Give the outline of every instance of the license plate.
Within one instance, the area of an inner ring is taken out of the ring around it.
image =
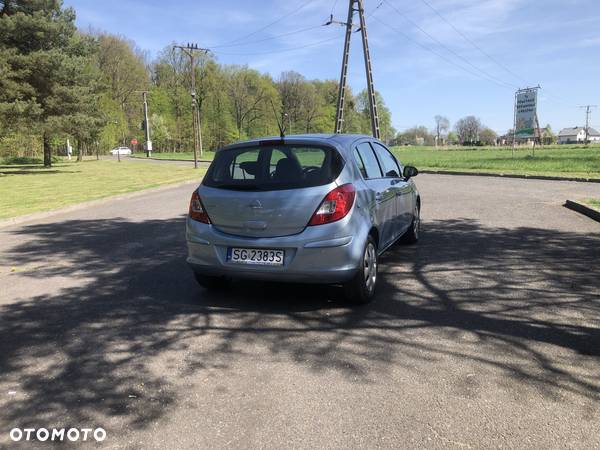
[[[283,265],[284,261],[284,250],[270,249],[237,248],[229,248],[228,257],[229,261],[234,263],[245,264],[266,265],[270,265],[274,266]]]

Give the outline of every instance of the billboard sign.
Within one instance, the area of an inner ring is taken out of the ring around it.
[[[526,138],[535,137],[535,127],[537,122],[536,118],[537,114],[537,89],[532,89],[517,92],[515,109],[516,107],[515,117],[516,121],[515,126],[515,134],[517,138]]]

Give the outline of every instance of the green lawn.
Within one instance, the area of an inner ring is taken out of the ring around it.
[[[513,159],[511,148],[485,147],[468,148],[464,147],[451,147],[447,149],[422,146],[410,146],[394,147],[393,151],[403,163],[413,165],[423,170],[440,170],[481,172],[526,175],[538,175],[587,178],[600,178],[600,145],[587,147],[579,146],[555,146],[536,148],[534,157],[531,148],[518,148]],[[151,156],[161,159],[193,160],[193,153],[189,152],[179,153],[155,153]],[[203,160],[212,160],[215,152],[204,152]],[[145,157],[143,153],[134,156]]]
[[[584,203],[590,207],[599,211],[600,211],[600,199],[587,199],[582,202]]]
[[[193,152],[152,152],[152,158],[159,159],[189,160],[193,162],[194,156]],[[214,157],[214,152],[210,151],[205,151],[202,157],[198,156],[198,160],[207,160],[211,161]],[[146,153],[136,153],[132,156],[140,158],[146,158]]]
[[[87,160],[79,163],[65,161],[54,164],[52,168],[46,169],[39,165],[0,165],[0,219],[8,218],[40,211],[46,211],[81,202],[188,180],[201,180],[205,170],[179,165],[145,163],[134,161]]]
[[[394,152],[403,163],[413,165],[420,169],[458,171],[465,171],[529,175],[561,176],[566,177],[600,178],[600,146],[591,146],[587,148],[580,146],[549,146],[542,148],[536,148],[534,157],[531,149],[518,148],[513,159],[511,148],[466,148],[436,149],[432,147],[405,146],[392,148]]]

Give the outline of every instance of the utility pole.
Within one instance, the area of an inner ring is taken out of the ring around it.
[[[146,142],[145,147],[146,145],[146,156],[150,158],[152,150],[152,145],[150,129],[150,125],[148,117],[147,91],[142,91],[144,111],[144,125]]]
[[[202,156],[203,154],[201,128],[201,123],[196,96],[195,79],[195,56],[197,51],[208,53],[209,49],[199,48],[197,44],[191,43],[187,43],[187,46],[174,46],[174,48],[179,48],[190,58],[191,76],[191,87],[192,109],[194,136],[194,167],[198,169],[198,153]]]
[[[367,86],[372,133],[375,138],[379,139],[380,135],[378,114],[372,72],[366,25],[364,14],[363,0],[349,0],[347,21],[343,22],[335,21],[332,15],[325,25],[338,24],[346,27],[345,40],[344,44],[336,114],[334,133],[341,133],[342,130],[347,80],[347,74],[354,13],[358,11],[359,15],[360,28],[356,31],[361,31]]]
[[[586,115],[585,136],[585,145],[587,146],[589,143],[589,121],[591,113],[591,109],[596,107],[597,109],[598,105],[583,105],[585,106],[580,106],[581,109],[585,109],[586,111]]]

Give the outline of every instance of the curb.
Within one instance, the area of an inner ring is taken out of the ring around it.
[[[193,163],[195,161],[192,159],[173,159],[157,158],[149,157],[129,156],[130,159],[146,160],[161,161],[182,162],[189,162]],[[205,160],[199,159],[198,162],[201,163],[210,163],[213,161],[211,160]]]
[[[19,225],[28,222],[47,218],[64,213],[76,211],[99,205],[106,204],[115,201],[139,197],[148,194],[155,193],[177,188],[187,185],[197,185],[201,182],[198,180],[191,180],[182,182],[174,183],[123,194],[112,195],[107,197],[87,201],[53,210],[38,212],[7,219],[0,220],[0,229],[9,227],[15,225]]]
[[[585,205],[575,201],[567,200],[563,206],[586,216],[600,223],[600,212]]]
[[[522,179],[532,179],[554,181],[566,181],[579,182],[600,183],[600,179],[598,178],[563,177],[553,176],[531,175],[504,174],[500,173],[472,172],[448,171],[444,170],[419,170],[419,173],[429,174],[452,175],[475,176],[509,178]]]

